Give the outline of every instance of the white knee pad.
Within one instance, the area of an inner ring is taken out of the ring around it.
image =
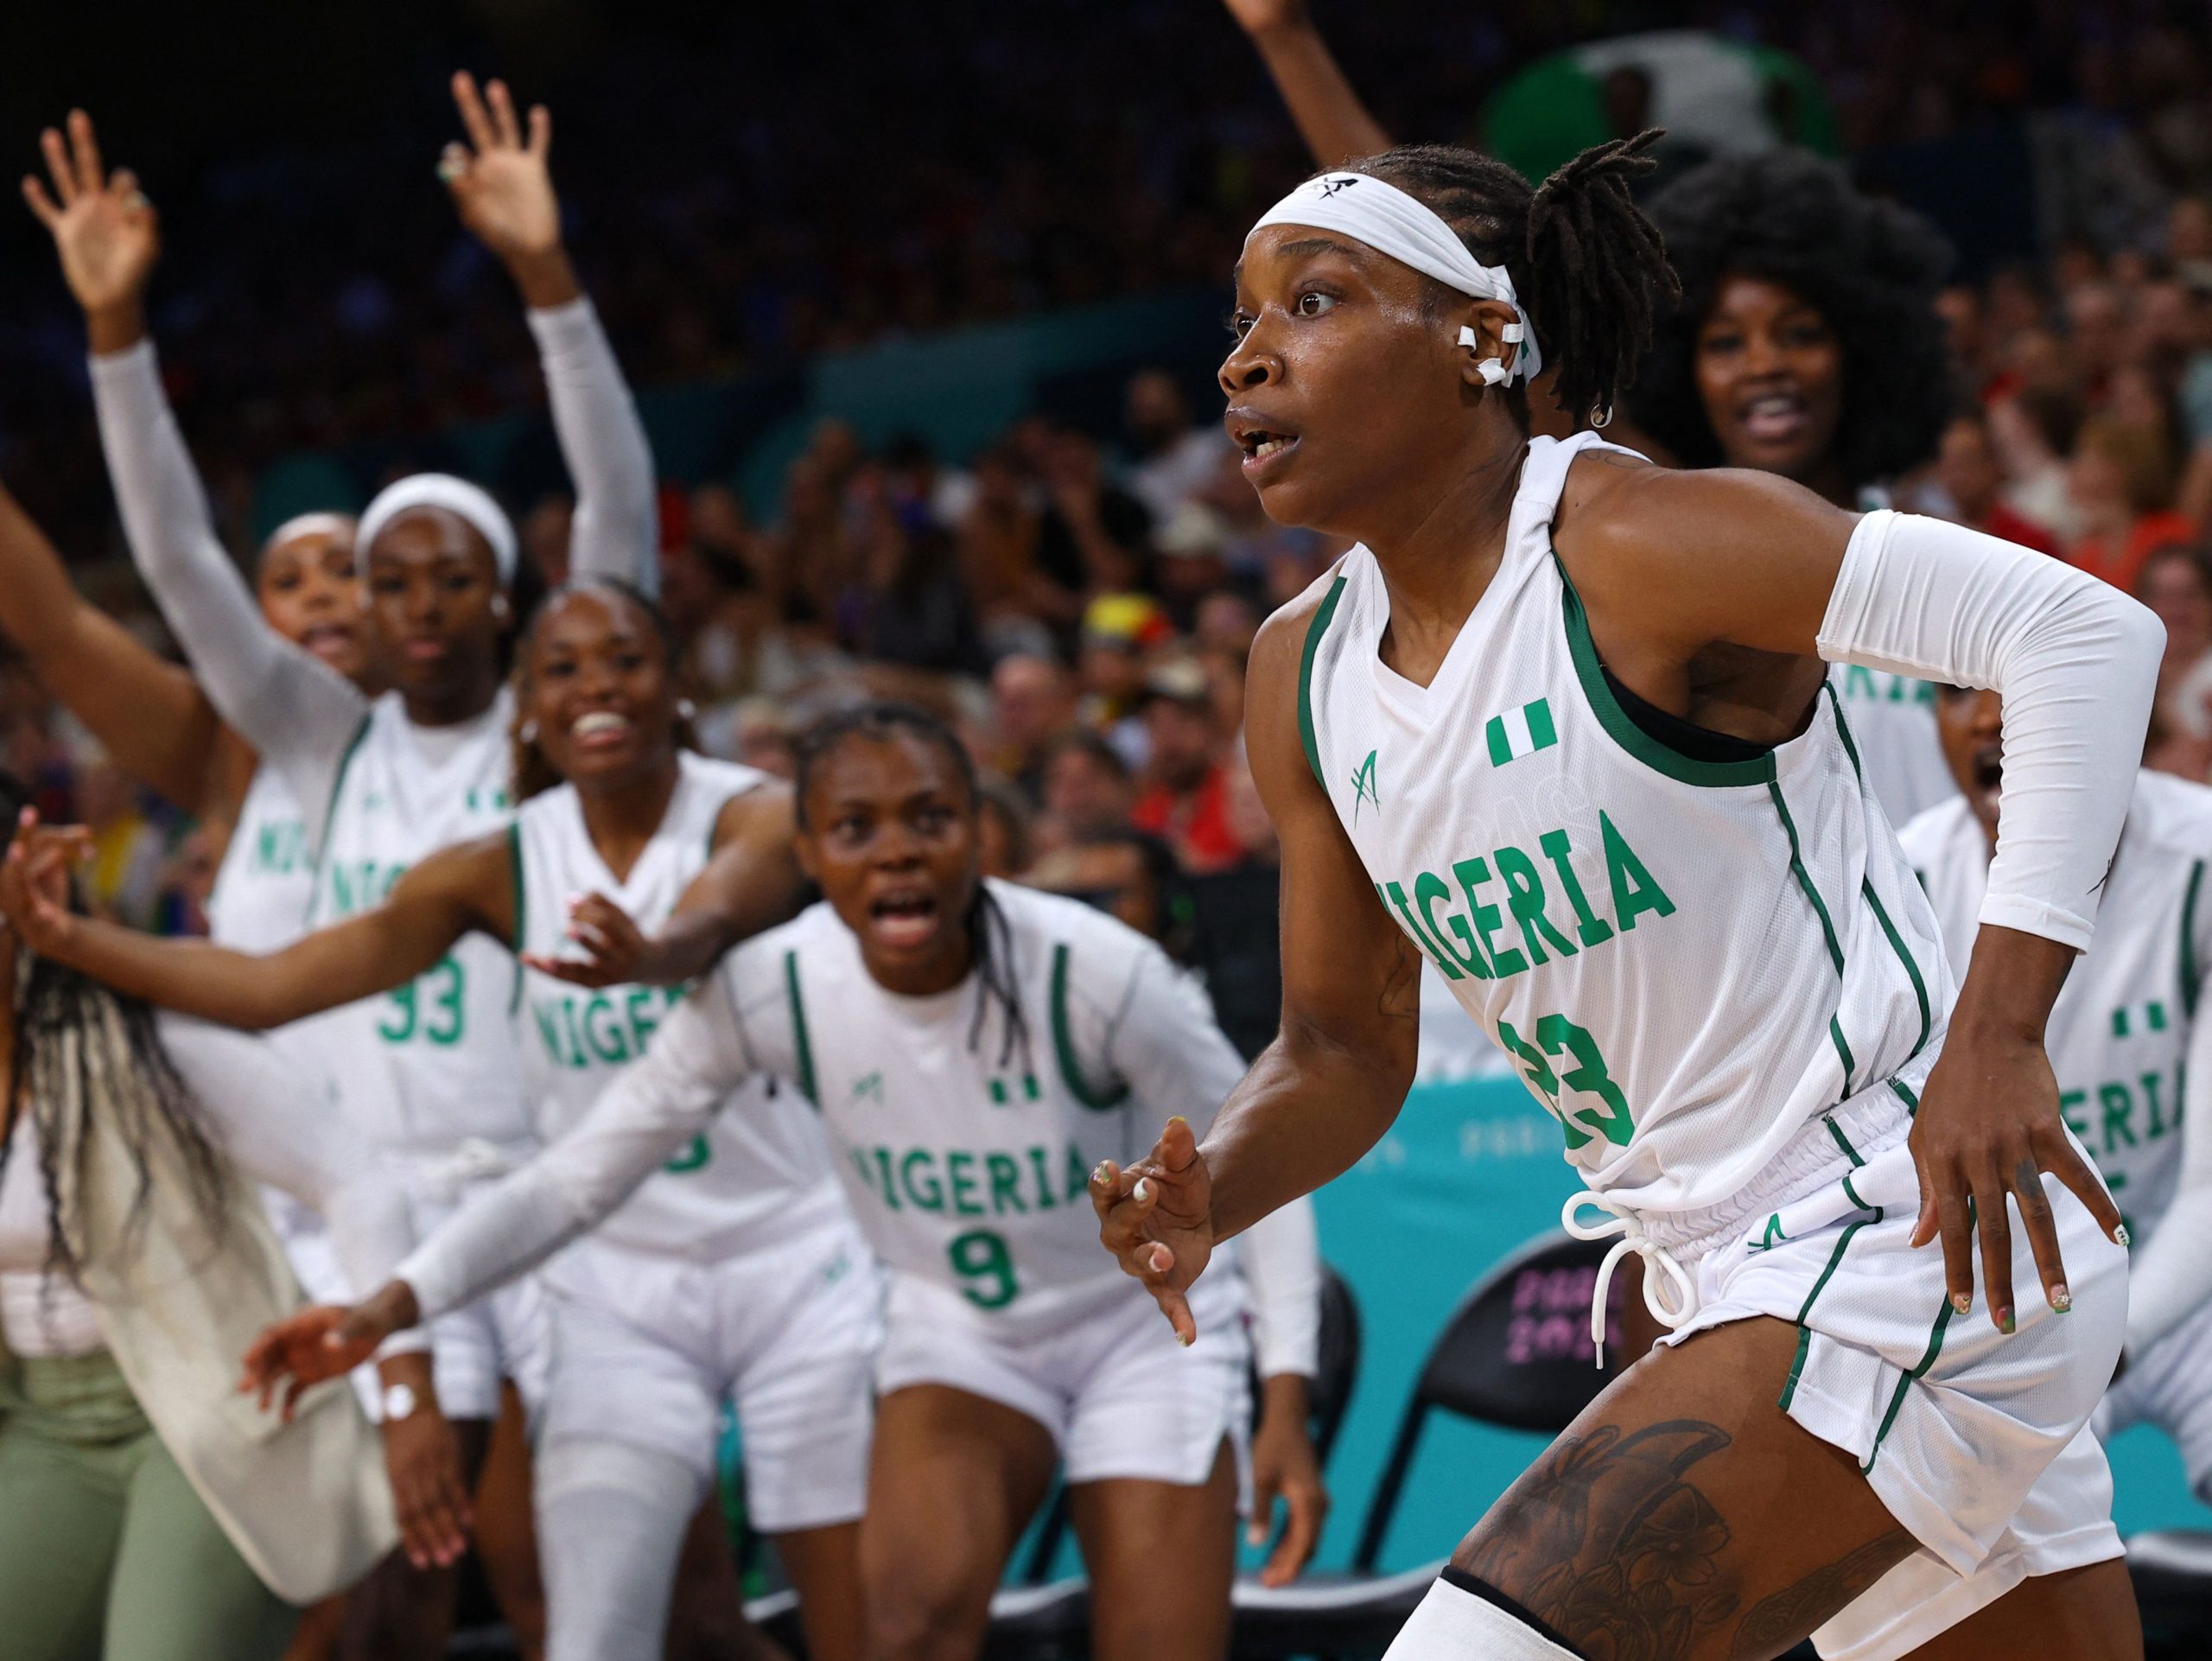
[[[538,1449],[535,1473],[537,1526],[547,1601],[547,1661],[658,1661],[663,1653],[674,1577],[684,1534],[704,1492],[704,1484],[694,1468],[666,1454],[620,1441],[563,1437]]]
[[[1449,1569],[1433,1586],[1384,1654],[1383,1661],[1581,1661],[1573,1652],[1556,1643],[1521,1616],[1452,1581],[1466,1577]]]

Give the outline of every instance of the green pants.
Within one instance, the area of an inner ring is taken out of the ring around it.
[[[79,1359],[19,1359],[0,1396],[0,1645],[11,1661],[261,1661],[282,1656],[299,1614],[264,1586],[220,1529],[149,1425],[111,1359],[104,1354]]]

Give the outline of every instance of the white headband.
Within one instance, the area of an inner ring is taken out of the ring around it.
[[[1542,366],[1537,341],[1505,268],[1480,264],[1446,221],[1427,205],[1380,178],[1357,173],[1333,172],[1316,176],[1294,188],[1259,219],[1252,232],[1271,225],[1287,224],[1340,232],[1466,296],[1503,302],[1521,314],[1521,321],[1506,326],[1501,339],[1521,348],[1499,379],[1533,379]],[[1474,345],[1471,329],[1462,329],[1461,345]]]
[[[365,576],[370,549],[378,535],[397,518],[416,508],[435,507],[448,511],[478,531],[491,546],[502,586],[512,583],[517,559],[517,539],[510,518],[489,493],[476,485],[448,474],[423,473],[404,477],[379,492],[360,515],[355,542],[357,566]]]

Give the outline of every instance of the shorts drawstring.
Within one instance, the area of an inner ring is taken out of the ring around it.
[[[1647,1266],[1642,1288],[1646,1306],[1655,1319],[1670,1330],[1679,1327],[1695,1313],[1698,1299],[1694,1280],[1672,1253],[1648,1237],[1635,1212],[1618,1207],[1601,1194],[1585,1189],[1567,1200],[1561,1212],[1561,1225],[1571,1237],[1590,1242],[1619,1236],[1601,1263],[1593,1288],[1591,1330],[1597,1365],[1601,1371],[1610,1282],[1621,1259],[1632,1253],[1642,1257]],[[1578,1213],[1587,1206],[1607,1212],[1605,1222],[1592,1226],[1579,1221]]]

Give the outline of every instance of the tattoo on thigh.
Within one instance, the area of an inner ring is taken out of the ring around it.
[[[1745,1615],[1728,1654],[1731,1661],[1766,1661],[1835,1614],[1863,1593],[1914,1548],[1914,1538],[1901,1528],[1855,1549],[1836,1562],[1811,1573],[1792,1586],[1761,1601]]]
[[[1465,1566],[1471,1575],[1511,1592],[1529,1610],[1592,1656],[1622,1661],[1683,1661],[1706,1636],[1738,1613],[1739,1596],[1718,1560],[1733,1538],[1731,1528],[1688,1474],[1697,1463],[1731,1446],[1731,1435],[1710,1422],[1677,1419],[1625,1432],[1612,1424],[1557,1443],[1530,1481],[1512,1498],[1513,1524],[1477,1549]]]

